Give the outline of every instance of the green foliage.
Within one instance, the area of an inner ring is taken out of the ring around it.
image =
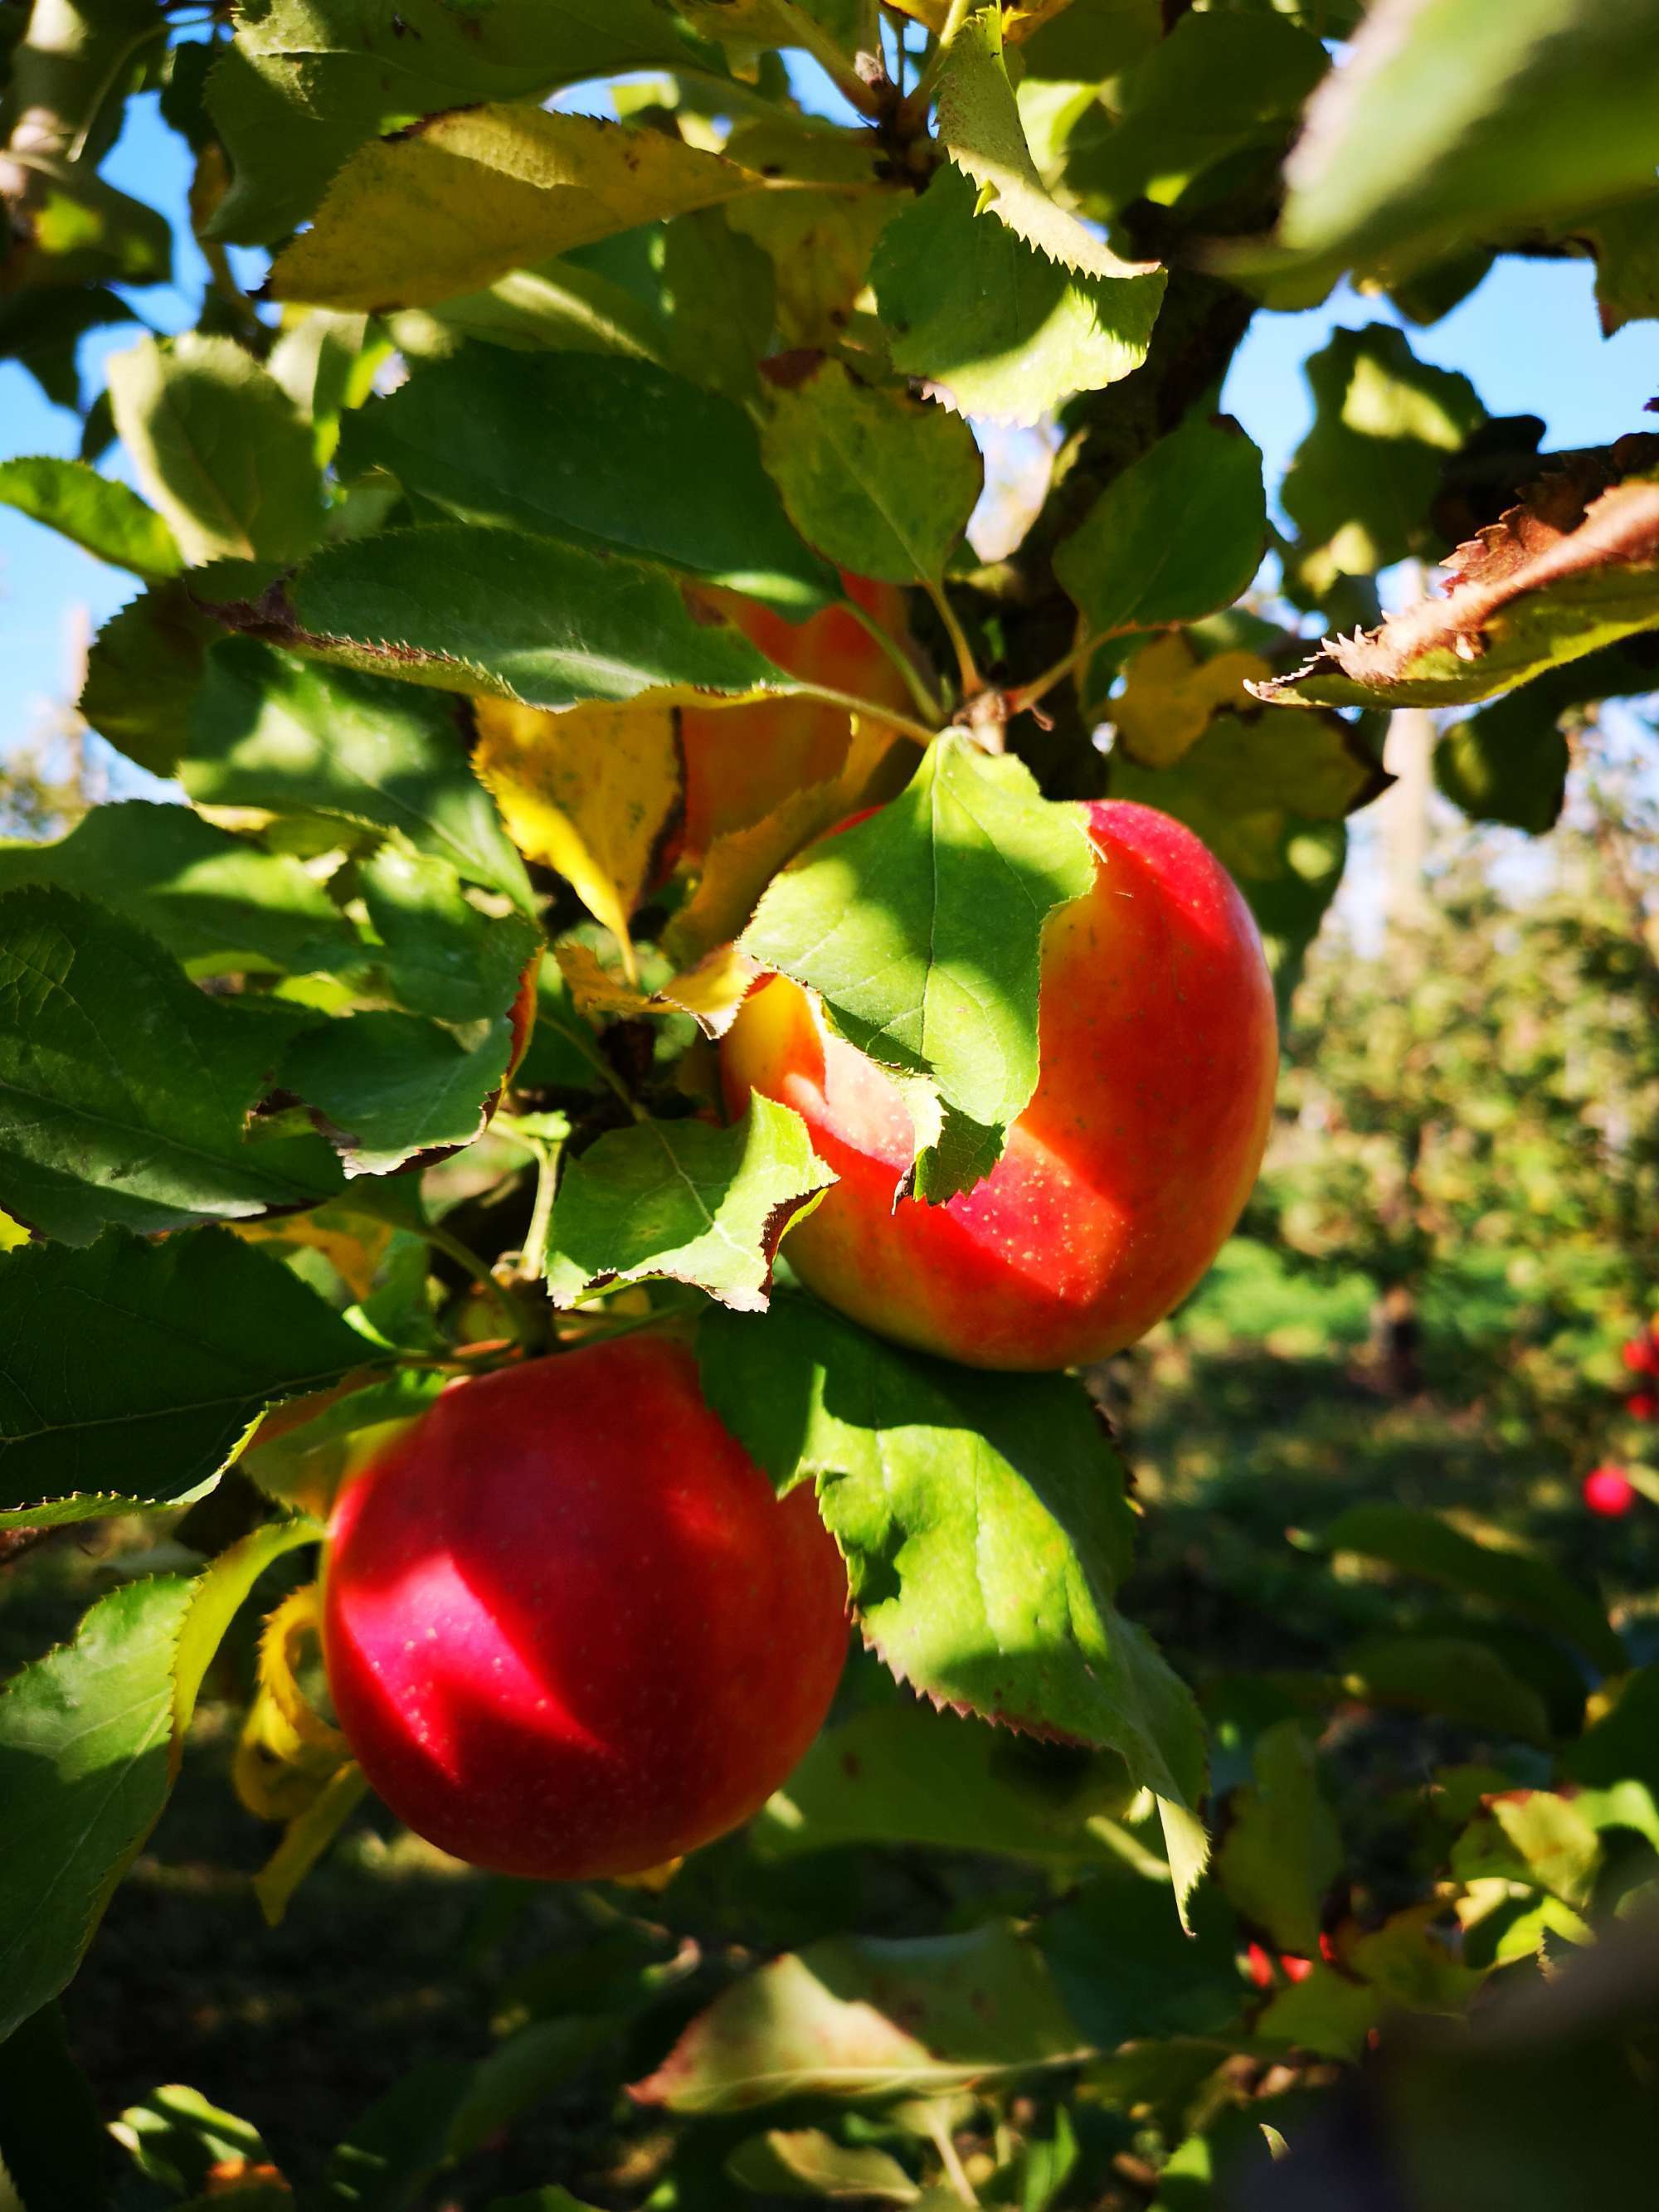
[[[0,11],[0,353],[84,417],[83,457],[0,459],[0,499],[143,586],[92,642],[80,711],[94,736],[184,795],[87,807],[94,777],[18,775],[0,865],[0,1550],[9,1685],[0,1693],[0,2153],[27,2212],[109,2198],[97,2112],[132,2163],[113,2202],[585,2212],[586,2200],[719,2212],[750,2197],[1182,2210],[1346,2179],[1340,2100],[1376,2082],[1366,2155],[1437,2207],[1636,2202],[1654,2160],[1639,1918],[1659,1891],[1649,1431],[1619,1349],[1650,1322],[1659,1188],[1650,799],[1615,762],[1656,676],[1659,447],[1613,421],[1601,448],[1551,457],[1385,325],[1340,331],[1307,364],[1316,419],[1282,485],[1214,407],[1251,313],[1308,305],[1342,275],[1433,321],[1509,249],[1594,254],[1603,327],[1654,316],[1655,1],[1105,1],[882,10],[830,0],[252,0],[203,27],[133,0],[41,0]],[[307,1632],[283,1645],[294,1688],[255,1700],[252,1592],[356,1468],[457,1378],[645,1326],[696,1330],[708,1398],[781,1491],[807,1482],[846,1560],[861,1642],[830,1726],[749,1829],[630,1887],[482,1885],[389,1827],[327,1726]],[[915,1133],[914,1198],[969,1206],[1037,1083],[1045,921],[1097,881],[1076,799],[1107,791],[1185,821],[1237,877],[1267,940],[1291,1051],[1268,1174],[1209,1284],[1143,1347],[1084,1377],[992,1374],[899,1352],[792,1287],[787,1235],[836,1180],[788,1105],[729,1116],[713,1048],[759,966],[797,979],[840,1036],[898,1079]],[[1359,811],[1384,788],[1380,713],[1478,708],[1438,732],[1435,779],[1469,818],[1553,836],[1552,889],[1505,902],[1468,859],[1436,861],[1425,913],[1363,956],[1322,927]],[[179,137],[207,276],[192,330],[76,355],[176,265],[168,224],[100,173],[137,92]],[[987,423],[1034,429],[1055,461],[1035,517],[986,523]],[[267,1754],[302,1809],[265,1857],[224,1786]],[[1601,1457],[1631,1466],[1638,1503],[1614,1528],[1570,1517],[1577,1477]],[[1379,572],[1460,542],[1449,582],[1380,623]],[[119,1937],[55,2009],[124,1871]],[[178,1841],[146,1842],[176,1780]]]

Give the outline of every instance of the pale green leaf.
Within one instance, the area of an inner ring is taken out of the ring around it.
[[[72,540],[99,558],[149,579],[164,579],[177,574],[182,564],[177,544],[163,520],[125,484],[102,476],[83,461],[40,456],[0,462],[0,502],[14,507]]]
[[[661,1277],[695,1285],[738,1311],[764,1309],[778,1241],[835,1178],[814,1154],[804,1122],[793,1110],[756,1094],[741,1121],[728,1128],[714,1128],[699,1121],[647,1121],[606,1134],[568,1165],[554,1206],[546,1278],[555,1304],[570,1306],[597,1288]]]
[[[193,565],[226,559],[285,562],[307,551],[321,534],[324,507],[310,426],[268,372],[229,338],[189,332],[165,342],[151,338],[111,359],[106,371],[116,427],[131,457],[141,487],[168,524],[185,561]]]
[[[830,2202],[847,2198],[905,2204],[915,2203],[921,2192],[891,2154],[872,2145],[846,2146],[820,2130],[771,2130],[743,2142],[727,2159],[725,2171],[744,2188],[766,2196],[804,2197]]]
[[[870,818],[812,847],[798,865],[774,880],[741,942],[750,957],[819,993],[836,1026],[873,1059],[934,1086],[945,1105],[989,1133],[951,1175],[951,1163],[924,1163],[922,1182],[933,1196],[945,1180],[960,1188],[990,1170],[1006,1128],[1030,1100],[1036,1082],[1040,947],[1043,924],[1051,910],[1090,890],[1096,866],[1079,813],[1043,802],[1028,770],[1012,756],[988,757],[961,738],[945,737],[931,748],[906,792]]]
[[[960,413],[1021,424],[1034,424],[1077,392],[1098,389],[1127,376],[1144,362],[1166,281],[1162,271],[1116,278],[1076,276],[1021,240],[991,212],[976,215],[973,182],[953,166],[940,169],[923,196],[886,224],[870,269],[896,369],[925,382]]]
[[[676,137],[528,105],[471,107],[434,117],[417,131],[362,147],[331,183],[311,228],[277,257],[270,283],[277,298],[374,313],[434,302],[485,287],[505,272],[635,227],[764,189],[764,180],[718,155],[692,148]]]
[[[1117,1613],[1112,1598],[1128,1566],[1129,1520],[1121,1466],[1080,1386],[1066,1377],[991,1375],[899,1351],[796,1295],[779,1295],[763,1320],[710,1313],[702,1326],[704,1391],[721,1418],[780,1486],[815,1480],[821,1511],[846,1558],[862,1632],[895,1674],[927,1697],[1013,1728],[1115,1751],[1137,1782],[1187,1806],[1197,1802],[1205,1771],[1202,1732],[1190,1698],[1145,1635]]]
[[[970,428],[960,417],[902,392],[874,390],[855,382],[839,363],[829,362],[807,381],[777,394],[764,434],[765,461],[801,536],[846,569],[893,583],[939,582],[949,553],[960,538],[983,487],[983,465]]]

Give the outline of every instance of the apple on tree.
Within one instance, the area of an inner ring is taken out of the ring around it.
[[[814,999],[788,978],[775,975],[752,990],[722,1046],[723,1083],[733,1113],[756,1091],[795,1109],[838,1182],[789,1237],[788,1259],[807,1285],[850,1316],[896,1340],[985,1368],[1046,1370],[1100,1358],[1138,1340],[1194,1287],[1237,1222],[1259,1170],[1272,1117],[1278,1036],[1272,985],[1254,918],[1224,867],[1185,826],[1146,805],[1104,800],[1087,807],[1087,828],[1099,860],[1090,891],[1053,914],[1043,938],[1038,1084],[989,1177],[939,1206],[896,1195],[915,1154],[912,1122],[898,1088],[880,1068],[831,1031]]]
[[[324,1577],[323,1644],[329,1688],[341,1726],[371,1785],[413,1830],[461,1859],[515,1876],[579,1880],[629,1875],[666,1862],[740,1824],[763,1804],[806,1751],[830,1706],[846,1656],[847,1575],[807,1486],[782,1500],[702,1401],[691,1352],[660,1334],[644,1333],[528,1363],[452,1387],[342,1492],[331,1529]]]
[[[1584,1479],[1581,1492],[1586,1507],[1592,1513],[1603,1517],[1620,1517],[1631,1510],[1638,1493],[1625,1470],[1616,1466],[1606,1463],[1591,1471]]]

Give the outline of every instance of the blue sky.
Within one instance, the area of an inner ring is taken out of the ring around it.
[[[1492,413],[1537,413],[1547,422],[1547,446],[1595,445],[1644,426],[1644,404],[1659,392],[1659,325],[1638,322],[1604,341],[1595,316],[1590,264],[1572,261],[1500,262],[1473,296],[1437,325],[1409,334],[1419,358],[1468,374]],[[98,623],[135,592],[137,585],[9,509],[0,507],[0,752],[27,735],[43,702],[64,695],[71,623],[81,607]],[[1342,293],[1320,308],[1293,315],[1258,315],[1232,368],[1224,402],[1264,450],[1270,485],[1276,484],[1311,414],[1300,364],[1338,326],[1396,319],[1386,302]],[[132,102],[127,129],[104,171],[112,182],[182,219],[189,165],[181,143],[161,124],[153,96]],[[0,363],[0,454],[73,453],[79,435],[75,418],[46,403],[31,379],[14,364]],[[181,224],[181,290],[157,288],[131,295],[140,313],[158,330],[189,323],[201,264]],[[102,356],[132,343],[131,327],[92,335],[82,356],[89,382]]]

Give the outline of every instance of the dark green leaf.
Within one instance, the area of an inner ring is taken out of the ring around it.
[[[507,839],[493,801],[471,773],[454,702],[360,673],[324,668],[245,638],[223,641],[211,654],[191,720],[182,779],[191,797],[203,804],[321,815],[395,833],[416,850],[447,862],[469,879],[503,891],[526,912],[534,905],[521,860]]]
[[[1466,1638],[1411,1635],[1371,1638],[1341,1657],[1340,1681],[1340,1695],[1378,1705],[1396,1705],[1445,1715],[1476,1727],[1541,1745],[1549,1742],[1550,1729],[1547,1709],[1538,1692],[1511,1672],[1497,1653],[1482,1644]]]
[[[796,526],[806,539],[844,568],[896,583],[938,581],[981,494],[984,469],[969,425],[937,405],[858,385],[838,362],[828,362],[808,381],[778,394],[765,433],[765,459]]]
[[[695,1285],[738,1311],[758,1311],[765,1307],[778,1241],[834,1178],[814,1153],[804,1123],[794,1111],[756,1094],[738,1124],[714,1128],[699,1121],[646,1121],[605,1135],[568,1167],[553,1211],[547,1276],[549,1292],[557,1306],[574,1305],[589,1291],[614,1284],[665,1278]]]
[[[689,611],[672,575],[661,568],[505,529],[454,524],[392,532],[326,549],[300,571],[291,588],[301,647],[338,663],[443,689],[519,699],[527,705],[557,709],[588,698],[623,701],[655,688],[742,694],[789,688],[787,679],[731,625],[700,623]]]
[[[703,1321],[701,1354],[708,1401],[780,1487],[814,1479],[823,1515],[846,1557],[863,1633],[895,1674],[927,1696],[1009,1726],[1116,1751],[1135,1779],[1178,1803],[1195,1803],[1205,1767],[1201,1730],[1188,1696],[1143,1633],[1117,1613],[1111,1598],[1128,1565],[1129,1522],[1120,1466],[1081,1387],[1065,1377],[998,1376],[902,1352],[797,1296],[779,1296],[763,1321],[712,1313]]]
[[[131,759],[160,777],[173,774],[185,742],[185,731],[210,642],[220,634],[218,627],[197,606],[181,584],[171,583],[143,592],[102,627],[91,645],[78,710],[89,726]]]
[[[1194,416],[1115,477],[1078,527],[1055,549],[1054,572],[1081,610],[1090,628],[1103,635],[1196,620],[1231,603],[1249,588],[1266,544],[1266,514],[1260,451],[1230,420]]]
[[[812,847],[799,864],[773,880],[742,940],[750,957],[820,993],[836,1026],[871,1057],[934,1085],[945,1105],[975,1125],[981,1143],[965,1147],[963,1159],[931,1158],[941,1131],[922,1128],[918,1187],[930,1199],[972,1184],[994,1166],[1006,1128],[1028,1103],[1036,1083],[1040,951],[1042,925],[1051,910],[1091,889],[1095,863],[1079,813],[1043,802],[1028,770],[1012,756],[988,757],[961,738],[945,738],[931,748],[906,792],[872,817]]]
[[[197,975],[244,969],[302,974],[337,969],[366,956],[357,934],[298,860],[211,826],[187,807],[132,801],[97,807],[55,845],[0,845],[0,892],[24,884],[48,884],[94,897],[155,936]]]
[[[1042,1955],[1003,1925],[991,1923],[969,1934],[897,1941],[838,1937],[779,1959],[730,1988],[687,2028],[659,2069],[630,2093],[640,2101],[696,2113],[736,2112],[803,2094],[882,2101],[1038,2071],[1085,2055],[1086,2045],[1063,2006]]]
[[[1540,1558],[1482,1545],[1435,1514],[1389,1504],[1369,1504],[1351,1507],[1322,1533],[1322,1544],[1328,1552],[1354,1552],[1481,1599],[1541,1629],[1562,1635],[1611,1674],[1623,1672],[1626,1662],[1622,1646],[1600,1606]]]
[[[164,579],[176,574],[182,566],[178,547],[164,521],[124,483],[103,477],[82,461],[41,456],[0,462],[0,503],[9,505],[68,538],[99,558],[149,579]]]
[[[117,428],[131,456],[142,487],[169,524],[185,559],[193,565],[219,560],[288,562],[307,551],[321,534],[324,507],[310,426],[268,372],[231,339],[191,332],[166,342],[149,338],[110,362],[107,374]]]
[[[513,1044],[511,1024],[503,1016],[488,1023],[482,1038],[470,1047],[439,1024],[400,1012],[366,1012],[320,1024],[296,1040],[281,1063],[280,1085],[325,1116],[349,1176],[385,1174],[425,1152],[458,1150],[479,1134],[506,1074]]]
[[[20,2025],[5,2039],[0,2073],[0,2161],[26,2212],[98,2212],[108,2202],[107,2144],[92,2090],[70,2050],[60,2008],[52,2002]]]
[[[1340,330],[1304,365],[1316,410],[1314,426],[1299,447],[1284,481],[1281,502],[1298,531],[1298,542],[1286,564],[1286,585],[1299,604],[1318,605],[1340,576],[1366,576],[1408,556],[1438,553],[1441,542],[1428,520],[1446,461],[1485,418],[1485,410],[1467,377],[1418,362],[1401,332],[1389,325],[1372,325],[1359,331]]]
[[[1336,1821],[1319,1788],[1312,1746],[1299,1721],[1281,1721],[1259,1738],[1254,1754],[1255,1780],[1234,1793],[1231,1823],[1215,1856],[1214,1875],[1220,1887],[1245,1921],[1266,1931],[1276,1948],[1307,1957],[1317,1950],[1323,1896],[1342,1864],[1342,1844]]]
[[[740,407],[648,362],[581,352],[526,355],[471,347],[453,359],[418,370],[399,391],[347,420],[341,452],[347,468],[380,465],[407,489],[465,522],[514,526],[592,548],[644,555],[801,614],[840,597],[838,580],[796,537],[763,465],[756,428]]]
[[[456,872],[447,863],[389,842],[357,872],[369,920],[384,948],[383,963],[388,988],[401,1006],[454,1024],[493,1019],[510,1009],[526,967],[543,941],[536,924],[519,915],[494,919],[467,900]]]
[[[249,1139],[244,1125],[295,1030],[313,1018],[292,1006],[209,997],[191,985],[160,943],[94,905],[46,884],[15,890],[0,899],[0,1205],[46,1235],[84,1244],[107,1222],[152,1232],[206,1219],[256,1216],[274,1206],[313,1204],[338,1187],[338,1170],[318,1139]]]
[[[268,2164],[270,2154],[258,2130],[250,2123],[211,2104],[198,2092],[185,2085],[169,2083],[121,2113],[122,2135],[141,2173],[179,2197],[209,2194],[216,2169],[234,2161],[251,2165]]]
[[[870,268],[896,370],[925,380],[961,413],[1020,423],[1035,423],[1076,392],[1102,388],[1127,375],[1144,362],[1166,281],[1162,271],[1119,278],[1077,276],[1025,242],[991,213],[975,214],[975,186],[963,173],[949,165],[938,172],[923,197],[887,222]]]
[[[1043,1923],[1040,1940],[1066,2001],[1091,2042],[1110,2051],[1130,2039],[1219,2034],[1238,2014],[1240,1987],[1235,1956],[1238,1943],[1237,1920],[1218,1891],[1207,1885],[1193,1898],[1191,1935],[1183,1931],[1155,1890],[1121,1870],[1091,1881]],[[1222,2055],[1218,2050],[1209,2059],[1212,2070]]]
[[[327,1387],[376,1357],[374,1349],[283,1266],[228,1232],[211,1230],[155,1243],[112,1233],[82,1251],[37,1243],[0,1258],[0,1308],[5,1322],[0,1360],[0,1519],[10,1523],[54,1522],[95,1516],[128,1501],[148,1507],[178,1501],[200,1491],[231,1461],[265,1407],[285,1396]]]
[[[1113,1844],[1091,1828],[1096,1815],[1121,1816],[1132,1792],[1121,1764],[1106,1754],[1086,1759],[908,1699],[865,1712],[822,1734],[750,1831],[757,1848],[765,1856],[783,1858],[854,1844],[921,1844],[945,1850],[971,1849],[1063,1866],[1117,1863]]]
[[[1559,819],[1565,793],[1570,750],[1560,726],[1560,709],[1546,690],[1547,677],[1445,728],[1438,738],[1433,757],[1434,779],[1438,789],[1473,820],[1502,823],[1536,836],[1550,830]]]
[[[874,2146],[848,2146],[819,2130],[775,2130],[747,2139],[726,2159],[726,2172],[744,2188],[767,2197],[799,2197],[833,2201],[845,2198],[911,2204],[921,2195],[920,2191],[895,2157]]]

